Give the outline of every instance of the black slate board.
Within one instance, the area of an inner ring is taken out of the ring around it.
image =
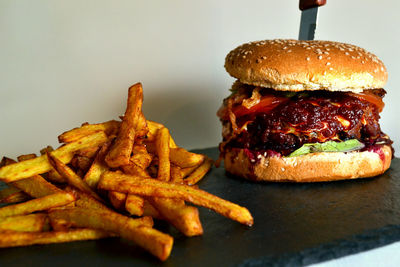
[[[254,226],[250,228],[229,220],[211,211],[201,208],[200,212],[205,234],[200,237],[186,238],[165,223],[157,222],[156,227],[175,236],[175,243],[170,257],[164,264],[131,243],[117,238],[102,240],[5,249],[0,249],[0,265],[31,266],[106,266],[111,265],[128,266],[149,266],[154,265],[177,266],[230,266],[303,265],[320,262],[367,250],[400,240],[400,159],[394,159],[388,172],[380,177],[361,180],[309,184],[271,183],[257,184],[226,175],[224,168],[214,169],[199,183],[200,188],[246,207],[252,212],[255,220]],[[206,154],[215,159],[218,154],[216,147],[197,151]]]

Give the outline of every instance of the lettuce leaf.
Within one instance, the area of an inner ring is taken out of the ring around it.
[[[289,155],[286,157],[294,157],[303,155],[311,153],[322,152],[345,152],[357,150],[362,149],[365,145],[356,139],[350,139],[350,140],[339,142],[332,141],[328,141],[324,143],[311,143],[305,144],[301,147],[293,152]]]

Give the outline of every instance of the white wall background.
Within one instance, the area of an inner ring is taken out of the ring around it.
[[[124,112],[127,88],[139,80],[144,84],[144,111],[147,118],[164,123],[169,127],[178,144],[188,148],[198,148],[216,146],[220,140],[220,125],[215,113],[234,79],[228,76],[223,67],[225,55],[241,43],[254,40],[278,38],[297,38],[300,16],[297,0],[275,1],[262,0],[228,1],[205,0],[201,1],[174,0],[164,1],[108,1],[0,0],[0,154],[14,157],[23,153],[36,152],[47,144],[56,146],[58,134],[87,121],[93,123],[116,118]],[[375,53],[385,62],[389,72],[388,93],[381,122],[382,128],[394,139],[398,157],[400,149],[400,125],[398,121],[400,92],[400,29],[400,1],[380,0],[328,0],[327,6],[321,8],[316,38],[354,43]]]

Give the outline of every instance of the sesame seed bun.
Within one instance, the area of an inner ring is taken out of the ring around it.
[[[390,146],[384,145],[381,149],[381,156],[377,153],[368,151],[358,152],[329,152],[313,153],[301,156],[288,158],[280,157],[265,157],[260,155],[258,159],[254,162],[251,161],[243,149],[228,149],[225,154],[224,159],[225,168],[229,173],[255,181],[286,182],[316,182],[371,177],[379,175],[385,172],[390,166],[392,155],[392,151]]]
[[[272,88],[277,90],[290,91],[316,90],[347,91],[359,92],[366,89],[383,88],[387,80],[387,72],[383,63],[373,54],[359,47],[349,44],[327,41],[270,40],[265,40],[244,44],[231,51],[227,56],[225,62],[225,68],[230,75],[238,79],[243,83],[258,86]]]

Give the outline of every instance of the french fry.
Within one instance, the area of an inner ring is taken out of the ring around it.
[[[158,130],[156,141],[156,152],[158,157],[159,163],[158,170],[157,179],[164,181],[169,181],[170,179],[170,163],[169,156],[170,152],[169,143],[169,137],[170,135],[168,129],[164,127]]]
[[[149,120],[147,120],[147,125],[149,130],[148,132],[147,141],[150,142],[154,142],[156,139],[156,137],[158,130],[166,126],[162,125],[164,124],[159,123]],[[176,148],[177,146],[175,142],[171,136],[170,137],[169,144],[170,148]]]
[[[130,158],[134,142],[136,132],[136,128],[141,111],[143,99],[143,90],[141,84],[137,83],[129,88],[127,106],[125,114],[121,123],[118,135],[115,141],[110,150],[106,156],[105,160],[107,164],[111,167],[116,168],[123,165],[128,165]]]
[[[66,179],[59,174],[56,170],[52,169],[44,175],[45,179],[51,182],[56,183],[62,184],[67,183]]]
[[[185,179],[183,180],[184,184],[191,185],[193,185],[199,182],[207,173],[211,168],[213,163],[213,160],[207,157],[205,161]]]
[[[171,177],[170,181],[176,183],[182,183],[184,175],[180,167],[179,167],[175,165],[171,164]]]
[[[7,157],[3,157],[0,163],[0,168],[4,166],[10,165],[16,162],[16,161]]]
[[[89,195],[75,189],[71,187],[67,187],[65,191],[72,193],[76,198],[76,207],[86,209],[96,209],[102,212],[111,216],[113,216],[117,213],[109,208]],[[147,227],[152,227],[153,225],[153,221],[151,217],[145,216],[147,217],[136,218],[138,219],[132,219],[136,221],[135,222]]]
[[[144,200],[142,197],[131,194],[128,194],[126,198],[125,204],[125,208],[128,213],[132,215],[141,216],[143,215],[144,209]]]
[[[148,129],[147,122],[142,112],[140,112],[136,126],[135,130],[136,132],[136,138],[144,139],[146,137],[149,130]]]
[[[108,136],[116,135],[117,134],[120,123],[120,122],[113,120],[102,123],[96,124],[85,124],[78,128],[75,128],[69,131],[65,132],[58,137],[59,142],[62,143],[69,143],[74,142],[80,139],[89,135],[92,135],[97,132],[102,131]]]
[[[9,185],[7,186],[10,186],[1,190],[0,191],[0,199],[6,198],[7,197],[15,193],[21,192],[21,190],[19,190],[19,189]]]
[[[106,213],[93,209],[70,208],[66,209],[59,209],[49,212],[50,219],[62,219],[71,222],[78,227],[86,227],[103,230],[114,233],[124,238],[131,240],[157,257],[161,260],[165,260],[169,255],[172,248],[173,238],[150,227],[142,226],[141,223],[136,223],[135,219],[131,219],[125,216],[116,213],[112,215],[108,213]]]
[[[182,148],[171,148],[170,153],[170,159],[172,163],[182,168],[186,168],[200,165],[204,160],[205,156],[201,154],[198,154],[190,152]]]
[[[77,170],[81,170],[86,173],[90,167],[92,163],[92,159],[85,156],[75,155],[71,161],[70,163],[72,167],[76,169]]]
[[[42,156],[32,159],[4,166],[0,168],[0,180],[7,183],[30,177],[47,172],[52,169],[50,164],[47,159],[46,155],[42,155]],[[80,149],[92,146],[100,145],[107,141],[107,136],[102,132],[97,132],[92,135],[84,137],[76,141],[65,145],[49,153],[53,156],[57,158],[64,163],[68,163],[72,159],[74,152]]]
[[[6,206],[0,208],[0,217],[23,215],[38,211],[46,210],[57,207],[66,205],[74,201],[75,197],[71,194],[64,192],[62,192],[31,200],[23,203]]]
[[[48,152],[50,152],[54,151],[53,147],[52,146],[48,146],[40,150],[40,154],[43,155],[44,155]]]
[[[17,157],[18,161],[22,161],[30,159],[36,158],[36,154],[33,153],[29,154],[21,155]]]
[[[70,168],[61,161],[51,154],[47,152],[48,160],[55,170],[67,180],[68,184],[69,184],[90,195],[96,199],[100,201],[103,201],[79,176]]]
[[[109,169],[104,160],[105,156],[106,155],[111,144],[110,142],[106,142],[106,143],[102,145],[102,146],[98,152],[93,162],[83,179],[88,185],[90,188],[95,189],[96,188],[101,175],[101,174]]]
[[[139,167],[144,170],[149,166],[153,159],[153,158],[147,151],[145,146],[143,145],[139,145],[135,144],[133,147],[132,155],[130,159],[130,162],[135,164]]]
[[[148,198],[149,202],[160,212],[161,216],[169,222],[185,235],[189,237],[203,234],[203,229],[199,217],[199,213],[196,207],[186,205],[184,201],[179,199],[157,198]]]
[[[245,208],[225,200],[199,189],[194,188],[190,186],[165,182],[154,179],[143,178],[135,176],[127,175],[120,173],[107,171],[102,176],[98,185],[99,189],[118,191],[125,193],[135,194],[148,197],[154,197],[177,198],[185,200],[197,205],[211,209],[231,219],[250,226],[253,224],[253,219],[249,211]]]
[[[109,191],[108,193],[108,197],[113,207],[118,210],[123,211],[125,207],[125,203],[127,198],[127,194],[114,191]]]
[[[29,196],[33,197],[34,198],[39,198],[48,195],[53,194],[59,192],[63,192],[60,189],[48,182],[39,175],[34,175],[34,176],[24,179],[9,183],[9,186],[16,188],[24,192]],[[20,195],[20,198],[23,202],[23,195]],[[21,159],[19,160],[23,160],[25,159],[18,157]],[[6,202],[9,203],[11,202]]]
[[[149,201],[145,199],[144,201],[143,212],[143,216],[151,216],[153,218],[160,219],[164,219],[159,212]]]
[[[196,167],[203,163],[205,156],[201,154],[198,154],[190,152],[182,148],[170,148],[169,158],[172,164],[173,164],[180,167],[181,168],[185,168]],[[147,150],[152,153],[157,153],[157,148],[155,144],[153,143],[146,143],[147,147]]]
[[[111,237],[114,235],[104,231],[93,229],[73,229],[65,231],[43,232],[0,232],[0,248],[11,247],[15,247],[33,245],[42,244],[61,243],[77,241],[88,240],[92,240]]]
[[[63,191],[52,184],[48,182],[42,177],[39,175],[34,175],[32,177],[20,180],[10,183],[13,186],[21,190],[30,196],[34,198],[39,198],[48,195],[61,192]]]
[[[0,231],[11,231],[32,232],[38,232],[45,231],[49,229],[49,224],[47,214],[41,213],[34,214],[24,215],[18,216],[4,217],[0,218]]]
[[[94,158],[97,154],[99,150],[99,147],[95,146],[91,147],[90,147],[83,149],[77,151],[76,154],[77,155],[89,158]]]
[[[27,194],[21,191],[17,191],[4,197],[0,199],[0,203],[7,203],[9,204],[23,202],[32,198],[27,195]]]

